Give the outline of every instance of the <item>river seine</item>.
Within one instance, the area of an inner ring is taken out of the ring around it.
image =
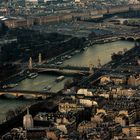
[[[101,44],[97,44],[90,47],[86,50],[75,55],[70,59],[64,61],[63,64],[64,65],[70,65],[85,66],[89,66],[89,63],[91,63],[95,66],[96,66],[98,62],[98,58],[100,58],[101,62],[102,65],[110,61],[111,59],[111,54],[115,52],[123,51],[125,49],[129,50],[130,49],[134,46],[134,42],[124,41],[118,41],[109,43]],[[21,90],[25,90],[40,91],[44,89],[44,87],[49,86],[53,87],[50,89],[55,92],[56,92],[60,90],[64,87],[64,83],[71,77],[66,77],[63,81],[56,83],[55,80],[58,76],[52,75],[40,74],[39,76],[34,79],[26,79],[20,82],[19,85],[14,89]],[[0,122],[5,119],[5,115],[8,110],[10,109],[14,109],[20,107],[29,105],[35,102],[36,101],[26,100],[7,99],[0,99]]]

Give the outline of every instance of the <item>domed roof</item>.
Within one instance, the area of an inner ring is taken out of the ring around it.
[[[68,123],[68,120],[64,117],[62,121],[64,124]]]
[[[84,94],[86,96],[92,96],[93,95],[91,91],[88,91],[88,89],[79,89],[77,92],[77,94]]]

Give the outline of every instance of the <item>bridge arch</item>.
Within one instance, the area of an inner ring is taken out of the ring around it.
[[[55,94],[54,92],[44,92],[40,91],[36,92],[32,91],[18,91],[14,90],[16,91],[7,91],[9,92],[5,91],[0,91],[0,96],[3,97],[9,98],[22,99],[40,99],[44,100],[51,96]]]
[[[135,38],[130,36],[131,37],[126,37],[126,40],[133,41],[135,41]]]
[[[3,94],[0,94],[0,98],[6,97],[5,96],[4,92]]]
[[[121,40],[126,40],[126,37],[120,37]]]
[[[11,98],[14,99],[12,98],[16,99],[16,96],[12,94],[8,93],[4,93],[0,95],[4,96],[3,97],[7,98]]]
[[[136,41],[140,41],[140,37],[138,37],[134,40]]]
[[[124,36],[120,37],[121,40],[125,40],[134,41],[138,38],[136,38],[132,36]]]

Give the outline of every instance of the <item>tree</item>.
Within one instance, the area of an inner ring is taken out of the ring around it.
[[[8,120],[14,117],[15,117],[15,111],[11,109],[7,111],[9,112],[6,113],[6,120]]]
[[[69,79],[65,81],[64,85],[64,89],[65,89],[69,88],[72,82],[72,79]]]

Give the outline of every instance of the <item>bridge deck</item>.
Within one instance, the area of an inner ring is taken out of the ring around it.
[[[17,97],[22,96],[29,96],[29,95],[33,97],[47,97],[56,95],[56,93],[55,92],[45,91],[34,91],[20,90],[0,90],[0,95],[4,95],[9,94]]]

